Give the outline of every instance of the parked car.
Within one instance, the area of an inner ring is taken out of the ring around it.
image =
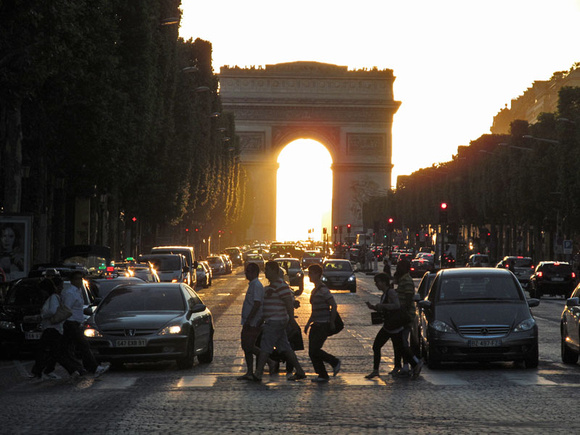
[[[356,277],[354,270],[350,261],[345,259],[329,259],[324,261],[322,268],[323,268],[322,282],[330,289],[343,289],[350,290],[350,292],[355,293],[357,289]]]
[[[499,268],[504,268],[508,269],[513,272],[520,283],[522,287],[527,288],[531,276],[534,272],[535,267],[533,261],[531,257],[515,256],[506,256],[495,266]]]
[[[214,330],[212,314],[192,288],[183,283],[144,283],[120,287],[109,293],[86,323],[84,334],[87,338],[97,360],[120,364],[128,362],[175,360],[180,369],[192,368],[196,355],[201,364],[213,361],[213,338]]]
[[[196,270],[197,278],[197,282],[198,286],[205,288],[209,287],[210,279],[208,272],[205,265],[200,261],[198,261],[197,269]]]
[[[253,253],[248,253],[246,257],[246,259],[244,263],[244,269],[246,268],[249,263],[256,263],[259,267],[261,271],[264,271],[265,265],[265,261],[262,255],[261,254]]]
[[[223,260],[226,267],[226,274],[231,274],[233,271],[233,264],[231,260],[227,254],[219,254],[219,255],[222,259]]]
[[[487,267],[491,266],[490,260],[488,255],[484,254],[476,253],[478,254],[471,254],[465,267]]]
[[[580,285],[578,285],[572,293],[570,298],[566,302],[564,309],[561,315],[560,329],[561,333],[561,358],[564,364],[574,364],[578,362],[580,351]]]
[[[209,256],[206,261],[208,262],[212,270],[212,273],[214,276],[218,275],[222,275],[226,274],[226,264],[225,264],[223,259],[219,256]]]
[[[139,260],[143,262],[150,262],[157,271],[157,273],[161,282],[179,282],[188,283],[188,266],[185,257],[181,254],[147,254],[139,256]]]
[[[417,288],[417,292],[414,296],[414,300],[416,303],[416,315],[411,327],[410,344],[414,354],[419,356],[421,353],[420,339],[421,333],[421,309],[418,304],[419,301],[425,299],[434,280],[437,274],[435,271],[429,271],[424,273],[419,285]]]
[[[531,275],[529,285],[529,292],[531,297],[540,299],[544,295],[562,295],[569,298],[576,284],[576,274],[573,272],[571,264],[566,262],[542,261],[537,265],[533,274]]]
[[[298,286],[299,290],[295,294],[296,296],[300,296],[304,289],[304,272],[301,266],[299,259],[295,258],[279,258],[275,260],[279,265],[279,266],[285,270],[288,276],[290,286]]]
[[[15,354],[22,352],[33,352],[39,342],[42,332],[40,325],[41,319],[40,315],[42,307],[48,295],[42,288],[41,282],[45,278],[24,278],[12,282],[8,290],[3,304],[0,308],[0,348],[7,348]],[[84,302],[84,308],[86,309],[95,304],[96,300],[86,281],[83,281],[82,293]],[[64,288],[71,286],[70,281],[64,281]]]
[[[212,269],[210,265],[207,261],[199,261],[198,263],[205,269],[207,281],[205,284],[207,284],[207,288],[208,287],[212,285],[213,277],[213,273]]]
[[[521,287],[513,274],[504,269],[492,268],[458,268],[439,271],[429,291],[427,298],[417,303],[421,310],[420,327],[421,350],[430,368],[437,368],[442,362],[477,361],[523,361],[527,368],[538,367],[538,328],[530,308],[539,305],[539,299],[527,299]]]

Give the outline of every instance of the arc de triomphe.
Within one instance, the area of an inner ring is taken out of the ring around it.
[[[284,147],[297,139],[313,139],[325,146],[331,155],[333,179],[332,226],[345,226],[350,223],[354,233],[363,231],[362,216],[362,204],[368,196],[389,190],[391,184],[392,128],[393,116],[401,104],[393,98],[393,70],[367,70],[349,71],[347,67],[315,62],[292,62],[247,69],[226,67],[220,68],[220,94],[224,111],[235,113],[236,131],[240,138],[241,160],[249,175],[249,200],[253,208],[253,221],[246,235],[247,240],[274,240],[276,233],[276,179],[278,166],[277,159]],[[330,238],[333,231],[328,228]]]

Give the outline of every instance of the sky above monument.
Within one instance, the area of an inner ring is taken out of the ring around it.
[[[407,175],[419,169],[450,160],[460,147],[490,131],[494,116],[506,105],[523,93],[536,80],[548,80],[554,72],[567,70],[580,59],[578,27],[580,20],[580,0],[488,0],[484,1],[442,0],[435,2],[431,0],[360,0],[356,2],[340,0],[295,0],[291,2],[274,2],[270,0],[223,0],[217,3],[183,0],[180,34],[184,39],[201,38],[213,44],[213,66],[216,73],[224,65],[246,67],[297,61],[314,61],[347,66],[351,69],[390,68],[395,74],[394,98],[403,103],[394,117],[393,130],[393,187],[398,175]]]

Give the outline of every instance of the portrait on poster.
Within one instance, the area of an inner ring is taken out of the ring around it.
[[[0,218],[0,280],[4,279],[10,281],[25,277],[30,269],[31,250],[32,242],[32,216],[16,216],[2,215]]]

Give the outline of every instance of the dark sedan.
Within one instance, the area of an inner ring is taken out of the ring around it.
[[[527,368],[538,367],[538,328],[529,308],[539,305],[539,299],[526,299],[524,292],[513,274],[504,269],[488,268],[460,268],[439,271],[426,299],[418,303],[421,313],[420,335],[422,352],[430,368],[439,366],[441,362],[462,361],[523,361]]]
[[[330,289],[346,289],[353,293],[356,292],[357,287],[355,274],[351,262],[345,259],[330,259],[324,261],[323,266],[322,282]]]
[[[213,321],[211,313],[192,288],[183,283],[146,283],[123,286],[115,289],[101,302],[93,315],[88,321],[84,332],[97,359],[101,361],[110,361],[114,363],[171,360],[175,360],[179,368],[186,369],[192,367],[196,355],[200,363],[210,363],[213,359]]]
[[[530,278],[529,285],[529,290],[530,296],[538,299],[547,294],[552,295],[562,295],[567,298],[569,298],[576,284],[576,276],[570,263],[565,262],[543,261],[538,264]]]

